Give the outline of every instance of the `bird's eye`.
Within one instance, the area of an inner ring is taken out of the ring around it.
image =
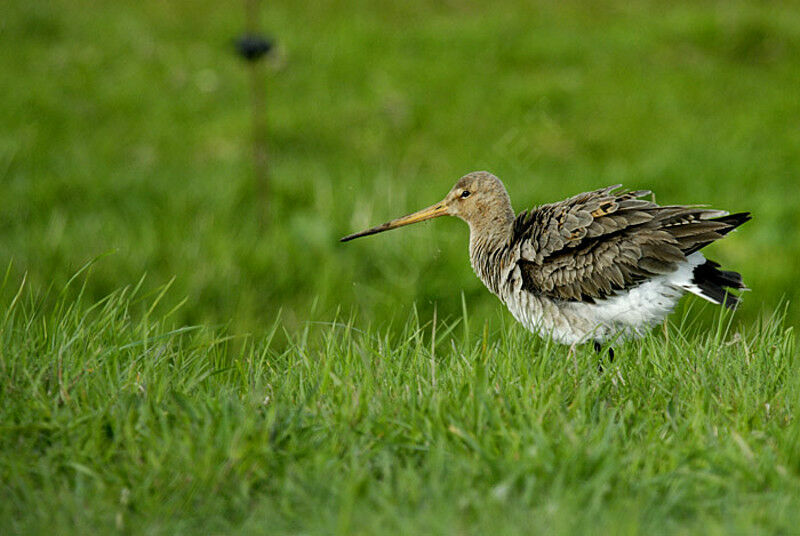
[[[461,198],[465,198],[469,197],[469,196],[471,192],[467,190],[464,190],[461,195]]]

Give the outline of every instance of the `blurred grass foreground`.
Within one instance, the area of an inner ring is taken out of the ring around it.
[[[509,533],[532,526],[566,532],[699,529],[791,531],[798,526],[798,364],[791,327],[798,322],[800,255],[800,8],[795,2],[579,1],[263,2],[258,23],[279,45],[264,65],[269,175],[269,220],[262,222],[259,189],[252,176],[251,81],[232,44],[246,28],[244,2],[10,0],[0,16],[0,262],[9,269],[0,293],[0,532],[35,532],[58,526],[167,534],[236,528],[258,534],[269,519],[277,532],[486,532],[500,514]],[[633,357],[599,378],[589,352],[567,364],[566,353],[523,332],[470,271],[466,225],[442,220],[341,246],[338,237],[438,201],[460,175],[480,168],[503,178],[517,211],[611,184],[654,191],[660,203],[695,203],[754,214],[754,220],[708,250],[711,258],[741,272],[751,290],[733,319],[688,299],[670,328],[624,350]]]

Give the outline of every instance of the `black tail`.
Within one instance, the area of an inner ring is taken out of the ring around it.
[[[717,232],[722,235],[725,235],[748,221],[752,219],[751,213],[747,212],[739,212],[741,213],[730,214],[720,217],[711,219],[711,221],[721,222],[730,226]]]
[[[725,271],[719,269],[720,265],[714,261],[706,260],[706,262],[694,268],[692,283],[700,289],[702,295],[707,298],[716,303],[721,304],[730,309],[735,308],[739,301],[739,297],[729,292],[729,289],[747,289],[743,282],[741,274],[733,271]],[[748,217],[736,225],[746,222]]]
[[[724,226],[715,225],[713,231],[702,233],[704,240],[696,238],[690,241],[689,247],[682,248],[685,255],[689,255],[701,249],[726,235],[730,232],[751,219],[753,218],[749,212],[741,212],[703,220],[692,225],[699,234],[702,229],[708,230],[708,224],[705,222],[713,222],[717,224],[721,224]]]

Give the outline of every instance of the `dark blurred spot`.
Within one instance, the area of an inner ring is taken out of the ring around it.
[[[715,19],[706,19],[692,22],[682,31],[679,40],[698,51],[742,64],[755,64],[771,62],[783,56],[792,49],[797,49],[797,40],[792,38],[772,21],[755,18],[742,18],[734,21],[722,22]]]
[[[778,40],[772,29],[763,23],[755,21],[748,21],[732,29],[729,44],[729,53],[732,59],[742,62],[754,63],[767,60],[778,51]]]
[[[250,34],[246,34],[235,40],[235,45],[237,52],[240,56],[248,61],[256,61],[268,53],[272,49],[274,44],[272,40],[264,36]]]

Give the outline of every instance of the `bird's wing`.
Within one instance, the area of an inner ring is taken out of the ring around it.
[[[524,289],[556,299],[590,301],[604,298],[637,285],[651,277],[673,271],[689,255],[722,236],[750,218],[748,214],[735,214],[693,206],[660,206],[643,198],[649,191],[621,191],[617,185],[595,191],[584,193],[563,201],[546,205],[521,213],[514,222],[513,244],[517,247]]]

